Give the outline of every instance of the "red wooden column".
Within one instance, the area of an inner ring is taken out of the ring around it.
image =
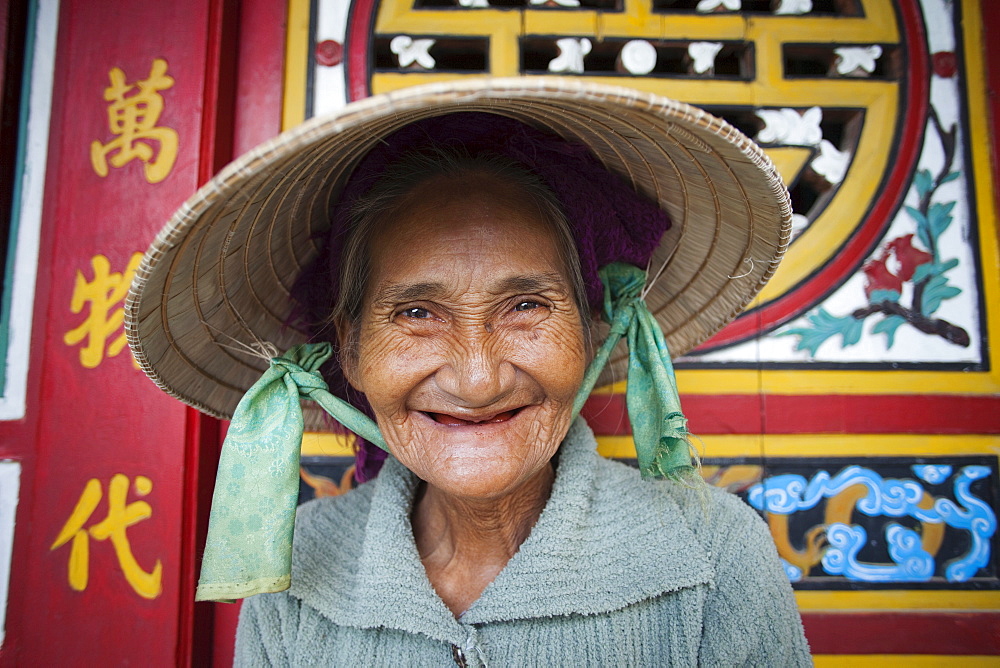
[[[0,425],[0,455],[21,460],[22,472],[3,662],[29,665],[186,664],[210,651],[212,607],[199,611],[192,601],[205,489],[210,489],[218,427],[163,394],[135,367],[123,342],[121,323],[123,298],[137,259],[174,209],[231,156],[237,21],[235,0],[148,2],[61,0],[51,127],[26,418]]]

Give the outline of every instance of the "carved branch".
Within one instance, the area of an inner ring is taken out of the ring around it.
[[[862,320],[877,313],[900,316],[921,332],[939,336],[950,342],[963,347],[968,347],[971,339],[965,329],[941,319],[935,319],[929,318],[918,312],[901,305],[896,302],[885,300],[854,311],[852,315],[855,319]]]

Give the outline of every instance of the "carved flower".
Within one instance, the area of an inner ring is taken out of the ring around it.
[[[866,280],[864,289],[867,298],[871,299],[873,294],[878,291],[890,291],[895,293],[897,298],[902,291],[902,279],[891,272],[886,265],[888,254],[867,262],[862,269],[866,276]]]
[[[903,281],[907,281],[912,278],[917,267],[933,261],[933,255],[913,246],[912,242],[914,235],[909,234],[896,238],[887,244],[887,248],[895,257],[899,264],[898,277]]]
[[[944,78],[951,78],[957,73],[957,60],[954,52],[946,51],[933,53],[932,57],[933,71],[935,75]]]

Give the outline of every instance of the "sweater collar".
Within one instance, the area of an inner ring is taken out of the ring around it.
[[[661,486],[678,483],[640,482],[638,472],[597,456],[594,435],[580,418],[572,426],[560,450],[556,476],[549,501],[525,542],[475,603],[457,621],[428,582],[412,534],[410,515],[418,479],[390,456],[373,486],[367,522],[352,526],[336,539],[321,527],[305,536],[296,535],[297,554],[323,553],[329,577],[300,578],[297,573],[290,592],[338,624],[363,628],[394,628],[458,645],[466,640],[467,631],[462,624],[577,614],[601,614],[665,593],[712,582],[713,574],[708,555],[686,522],[677,504]],[[343,533],[345,528],[331,525],[325,529]]]

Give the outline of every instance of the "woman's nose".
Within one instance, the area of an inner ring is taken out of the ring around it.
[[[465,337],[453,346],[448,357],[448,362],[437,371],[436,380],[439,389],[449,394],[458,405],[471,408],[485,407],[498,402],[513,388],[516,372],[515,368],[503,352],[503,346],[488,332],[482,330],[478,334]]]

